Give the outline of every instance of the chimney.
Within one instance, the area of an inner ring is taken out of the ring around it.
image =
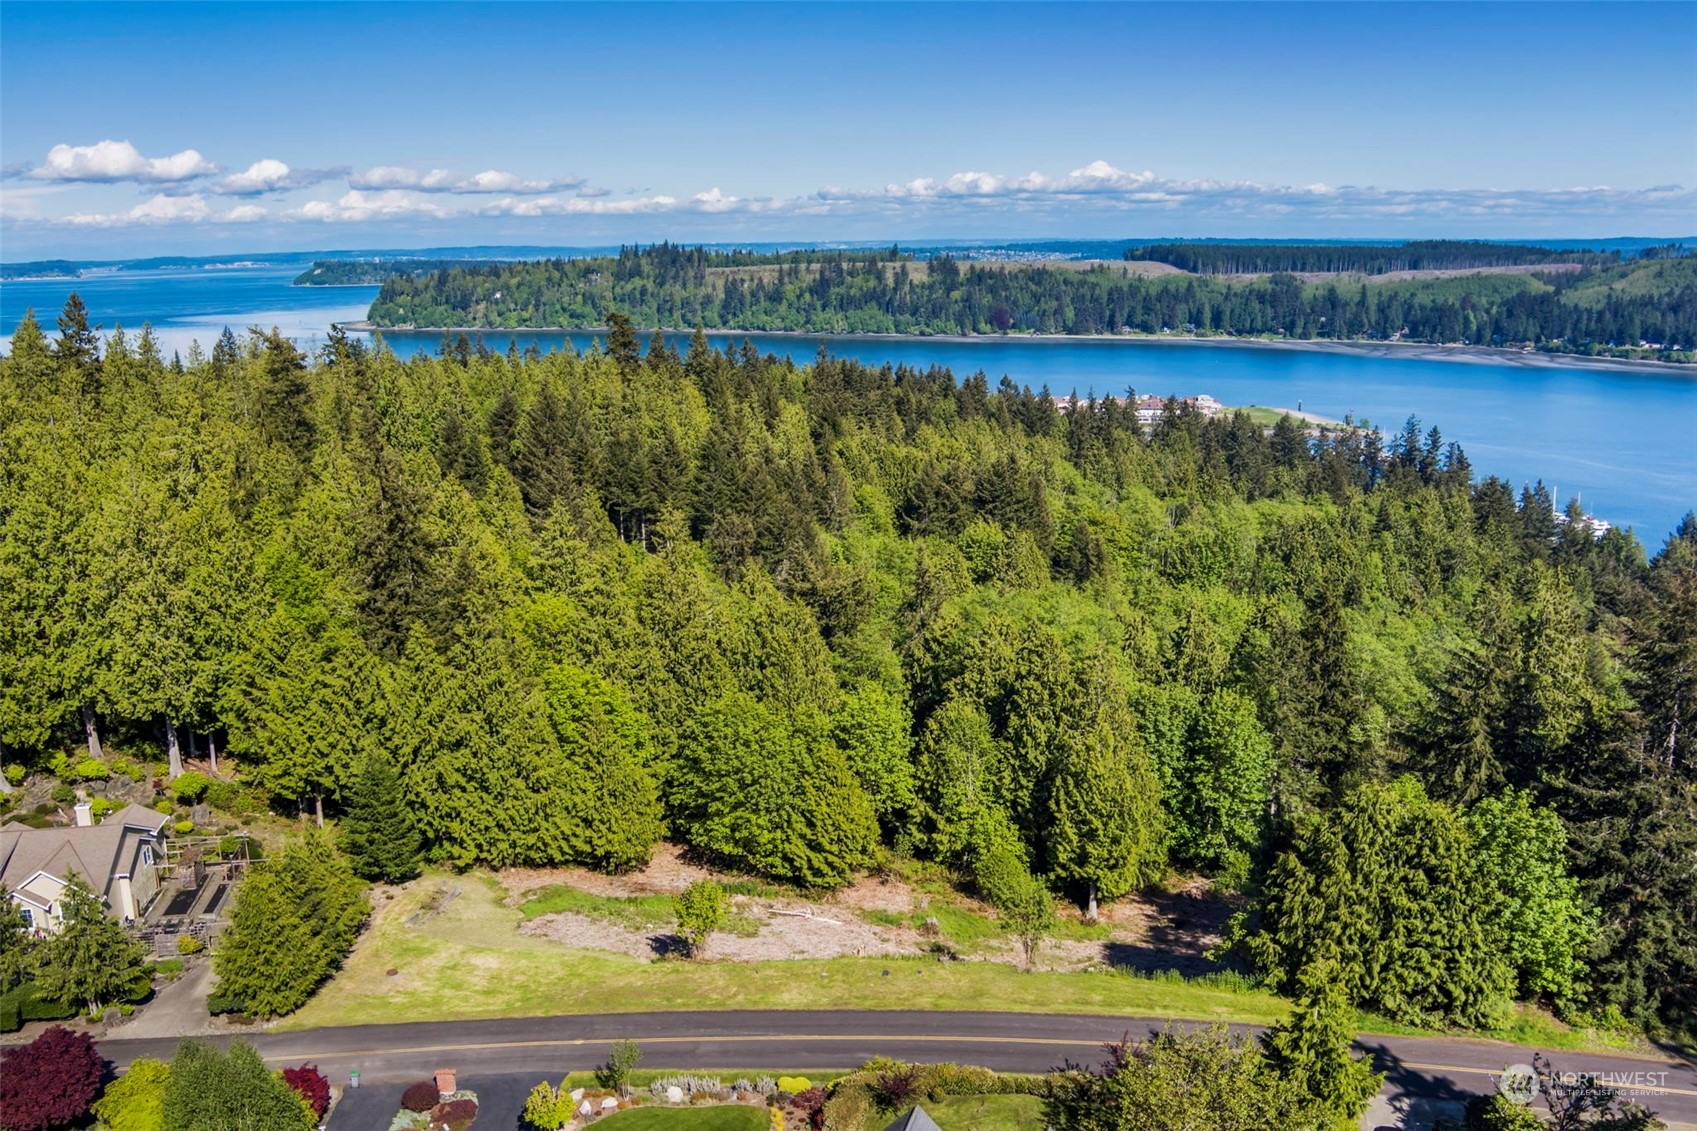
[[[434,1079],[440,1095],[445,1103],[457,1089],[456,1070],[452,1068],[438,1068],[434,1074]]]
[[[94,823],[92,815],[92,804],[87,801],[80,801],[74,805],[75,825],[79,827],[92,827]]]

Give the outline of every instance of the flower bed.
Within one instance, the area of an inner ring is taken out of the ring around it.
[[[410,1086],[403,1095],[402,1106],[390,1122],[388,1131],[466,1131],[475,1120],[478,1108],[476,1092],[459,1089],[444,1100],[433,1084],[427,1082]],[[428,1102],[430,1107],[422,1107]]]

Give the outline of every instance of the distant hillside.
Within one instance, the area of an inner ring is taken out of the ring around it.
[[[76,278],[81,276],[81,272],[76,263],[64,260],[46,260],[4,264],[0,266],[0,279],[49,278]]]
[[[317,260],[292,282],[296,286],[377,285],[394,276],[416,276],[467,267],[484,266],[489,261],[456,259],[394,259],[390,260]]]
[[[1560,263],[1600,264],[1617,262],[1618,254],[1476,241],[1420,241],[1397,245],[1335,244],[1258,244],[1236,245],[1178,243],[1156,244],[1125,250],[1124,259],[1162,262],[1196,274],[1346,273],[1374,275],[1408,271],[1464,270]]]
[[[1690,259],[1620,262],[1608,255],[1578,265],[1564,252],[1560,272],[1477,273],[1364,282],[1304,281],[1287,272],[1247,280],[1185,273],[1157,261],[1063,262],[1040,265],[963,263],[943,254],[919,264],[893,248],[882,252],[727,253],[664,245],[624,249],[615,257],[468,266],[431,273],[393,275],[384,282],[369,319],[379,326],[421,328],[600,328],[615,311],[644,328],[704,328],[754,331],[968,335],[1003,333],[1099,335],[1127,332],[1484,344],[1687,362],[1697,338],[1697,284]],[[1502,248],[1503,257],[1546,254],[1548,249]],[[1356,264],[1389,267],[1362,256]],[[1161,274],[1128,269],[1161,267]]]

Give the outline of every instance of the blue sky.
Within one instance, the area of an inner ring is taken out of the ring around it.
[[[1687,51],[1697,40],[1697,4],[689,5],[489,4],[29,4],[0,5],[0,226],[6,260],[275,249],[513,243],[578,245],[611,241],[1203,236],[1688,236],[1697,231],[1697,91]]]

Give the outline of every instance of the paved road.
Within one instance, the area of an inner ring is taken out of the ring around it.
[[[387,1087],[425,1078],[437,1067],[455,1067],[466,1085],[477,1089],[479,1078],[500,1079],[503,1097],[525,1078],[530,1082],[597,1065],[617,1039],[640,1041],[646,1068],[811,1070],[854,1067],[876,1054],[910,1060],[973,1063],[1004,1071],[1042,1072],[1067,1061],[1098,1061],[1101,1044],[1129,1032],[1135,1039],[1161,1028],[1166,1022],[1139,1018],[970,1012],[748,1011],[582,1016],[361,1026],[278,1033],[256,1031],[250,1039],[273,1064],[317,1063],[338,1084],[358,1069],[364,1082],[357,1107],[335,1120],[336,1131],[364,1131],[363,1107],[383,1107]],[[1532,1049],[1492,1042],[1437,1038],[1371,1038],[1359,1041],[1387,1073],[1386,1106],[1400,1112],[1417,1098],[1429,1104],[1460,1100],[1493,1087],[1491,1078],[1509,1064],[1530,1062]],[[1672,1123],[1697,1124],[1697,1066],[1688,1061],[1559,1052],[1550,1057],[1559,1071],[1610,1073],[1613,1080],[1639,1084],[1637,1099]],[[111,1039],[100,1043],[105,1057],[123,1065],[138,1056],[170,1057],[176,1041]],[[506,1131],[493,1121],[486,1131]]]

